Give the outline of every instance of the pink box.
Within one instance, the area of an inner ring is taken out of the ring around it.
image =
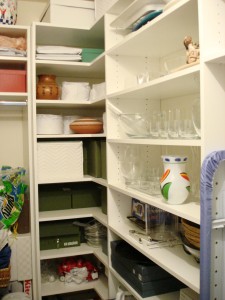
[[[16,70],[0,69],[0,92],[26,92],[26,71],[24,70]]]

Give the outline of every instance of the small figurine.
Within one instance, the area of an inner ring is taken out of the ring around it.
[[[191,36],[186,36],[184,39],[184,45],[187,51],[186,52],[187,60],[186,58],[186,63],[188,64],[196,62],[196,63],[199,62],[200,56],[199,44],[193,43],[192,38]]]

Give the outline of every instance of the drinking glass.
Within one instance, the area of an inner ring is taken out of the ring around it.
[[[150,136],[153,138],[159,138],[159,118],[160,120],[159,115],[160,113],[156,111],[153,111],[153,112],[150,119]]]
[[[166,111],[162,111],[158,116],[159,120],[158,119],[159,127],[159,136],[162,138],[168,138],[168,122],[167,113]]]
[[[169,109],[168,112],[168,134],[169,138],[175,139],[179,137],[179,131],[180,113],[180,109],[173,109],[175,110]]]

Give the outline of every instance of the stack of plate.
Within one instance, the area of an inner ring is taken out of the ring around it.
[[[85,237],[87,241],[87,244],[94,247],[100,247],[102,244],[103,239],[105,239],[107,231],[106,232],[106,227],[97,221],[94,221],[89,224],[90,225],[85,226],[84,231],[85,233]]]
[[[196,224],[184,219],[182,219],[182,224],[184,236],[188,241],[191,245],[199,249],[200,249],[200,226],[197,224]]]
[[[200,226],[187,220],[183,219],[182,220],[182,234],[181,239],[182,237],[183,246],[185,251],[193,256],[198,263],[200,260]]]

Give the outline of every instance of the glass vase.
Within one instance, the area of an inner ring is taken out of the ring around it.
[[[186,169],[187,157],[179,156],[162,156],[164,167],[164,173],[160,180],[160,186],[163,197],[168,204],[182,204],[187,199],[190,192],[190,181],[188,176],[184,169]]]

